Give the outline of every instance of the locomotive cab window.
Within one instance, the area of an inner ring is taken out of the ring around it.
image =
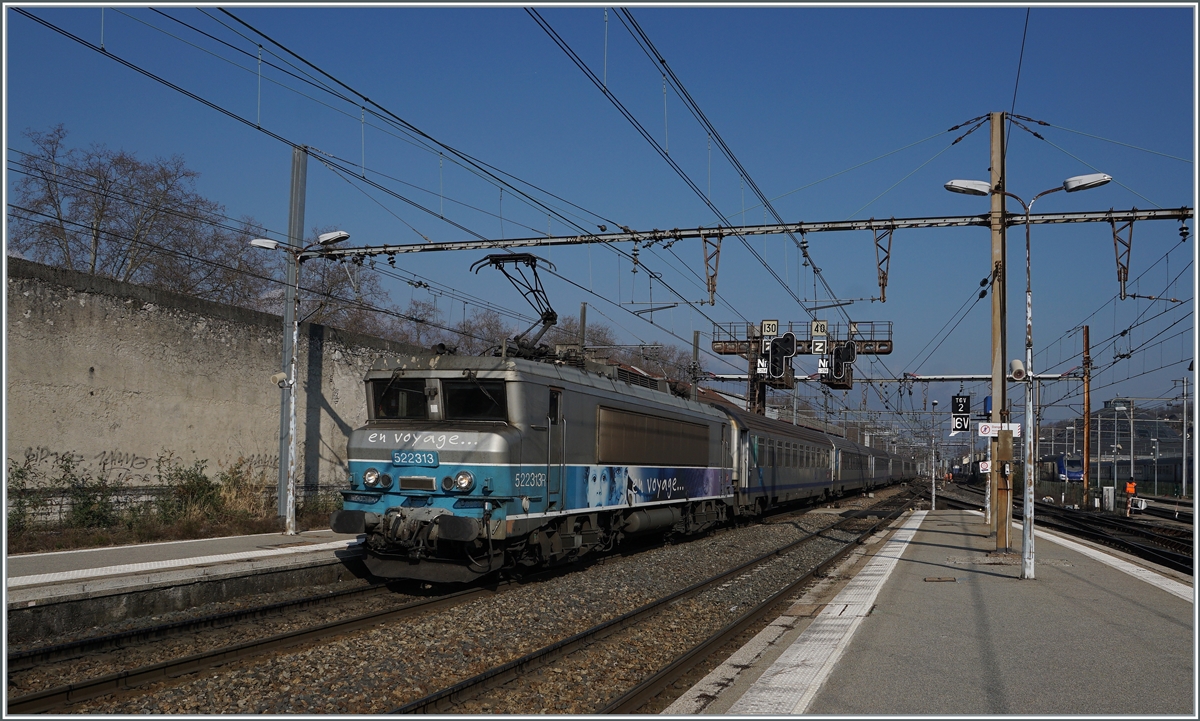
[[[507,421],[507,400],[505,382],[496,380],[442,380],[442,387],[444,398],[444,417],[448,420],[464,420]]]
[[[373,418],[382,420],[401,419],[424,419],[428,417],[427,399],[425,379],[403,379],[394,377],[390,379],[371,381],[371,387]]]

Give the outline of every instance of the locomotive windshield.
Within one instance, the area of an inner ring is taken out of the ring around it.
[[[445,403],[445,419],[450,420],[478,420],[501,421],[507,420],[505,381],[473,380],[442,380]]]
[[[374,419],[424,419],[428,417],[424,379],[401,379],[394,378],[387,380],[377,380],[372,383],[374,400]]]
[[[1082,471],[1082,460],[1078,458],[1065,458],[1065,466],[1067,470],[1076,471]]]

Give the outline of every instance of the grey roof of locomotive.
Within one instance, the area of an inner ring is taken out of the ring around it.
[[[447,354],[437,355],[384,356],[374,362],[367,374],[366,379],[387,377],[396,371],[417,373],[467,371],[475,371],[481,378],[517,375],[525,379],[540,378],[551,384],[569,383],[597,390],[601,394],[620,396],[621,400],[663,410],[674,409],[693,415],[703,415],[715,420],[724,420],[724,415],[713,406],[679,397],[670,393],[636,385],[599,372],[561,363],[549,363],[516,358],[504,358],[489,356],[462,356]],[[595,368],[604,368],[599,364],[593,364]]]

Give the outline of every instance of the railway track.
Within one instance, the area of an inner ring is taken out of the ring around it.
[[[311,641],[436,610],[500,592],[499,588],[476,588],[428,599],[410,602],[397,607],[358,615],[350,618],[291,631],[248,642],[72,683],[9,699],[7,709],[9,714],[41,713],[69,704],[135,688],[142,685],[200,671],[239,659],[288,648]],[[55,653],[50,648],[30,652],[25,658],[34,658],[38,654]],[[137,643],[135,631],[131,641]]]
[[[876,509],[870,512],[875,520],[867,520],[861,512],[845,519],[832,526],[651,602],[618,617],[599,624],[458,683],[395,708],[390,713],[519,713],[526,708],[508,706],[504,698],[521,698],[529,689],[504,692],[506,686],[527,686],[526,677],[552,664],[595,667],[594,661],[569,658],[591,654],[610,657],[623,647],[627,652],[647,646],[644,627],[648,625],[668,628],[670,633],[678,633],[679,624],[666,623],[661,617],[670,613],[671,609],[714,589],[728,586],[766,564],[787,557],[789,553],[819,537],[828,537],[831,532],[853,530],[851,537],[837,550],[799,576],[792,575],[786,583],[658,669],[598,708],[588,709],[586,713],[634,713],[719,648],[760,621],[769,612],[838,562],[859,543],[905,511],[916,494],[910,492],[893,499],[886,510]]]
[[[1047,503],[1035,502],[1035,525],[1102,544],[1191,576],[1194,571],[1192,535],[1178,529],[1147,525],[1137,521],[1064,508]],[[960,507],[979,508],[983,501],[965,501],[949,496],[939,496],[939,501],[945,500]],[[1022,504],[1016,503],[1013,510],[1014,519],[1022,519]],[[960,489],[979,494],[974,488]]]
[[[327,635],[351,632],[356,629],[445,607],[441,600],[450,598],[461,604],[489,593],[477,588],[474,593],[451,593],[425,589],[427,584],[410,581],[390,581],[250,607],[18,651],[7,655],[9,713],[35,713],[55,709],[61,706],[228,663],[233,660],[280,650]],[[14,682],[19,686],[23,675],[54,664],[141,648],[151,644],[189,637],[201,632],[228,629],[262,621],[283,626],[294,624],[285,616],[383,596],[386,608],[364,614],[348,614],[344,619],[274,634],[253,633],[261,638],[116,672],[101,674],[14,697]],[[492,594],[500,592],[510,584],[534,582],[603,562],[607,557],[631,554],[662,545],[663,541],[648,538],[627,545],[619,551],[586,558],[574,564],[541,571],[485,586]]]
[[[1171,508],[1160,505],[1148,505],[1141,513],[1159,518],[1178,521],[1182,523],[1193,524],[1194,515],[1190,503],[1186,508]]]
[[[169,693],[180,684],[195,684],[206,678],[221,679],[230,671],[210,671],[218,666],[239,667],[239,661],[253,657],[282,658],[308,653],[305,649],[320,649],[337,638],[341,644],[366,632],[389,628],[408,629],[413,624],[454,617],[459,611],[450,611],[522,587],[532,589],[548,577],[587,577],[588,573],[572,574],[581,563],[512,582],[413,601],[327,623],[313,625],[261,638],[84,679],[87,672],[69,662],[61,664],[64,669],[50,672],[52,678],[76,678],[74,682],[15,696],[13,676],[40,664],[135,647],[159,639],[202,632],[207,628],[253,623],[260,619],[308,604],[318,607],[334,598],[375,600],[385,598],[386,587],[377,586],[318,596],[145,629],[21,652],[10,657],[8,713],[41,713],[80,703],[85,713],[97,708],[125,709],[125,705],[145,696],[135,689],[153,684],[154,694]],[[593,562],[599,565],[636,561],[636,554],[620,553]],[[801,514],[790,518],[785,515],[766,520],[760,527],[795,525]],[[487,600],[484,607],[496,605]]]

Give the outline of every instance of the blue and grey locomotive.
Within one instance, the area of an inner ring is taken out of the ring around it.
[[[901,477],[900,459],[822,432],[671,394],[668,382],[593,361],[543,362],[519,358],[428,355],[379,359],[367,373],[368,425],[351,433],[348,450],[350,488],[343,491],[343,509],[330,517],[334,531],[365,534],[366,565],[376,576],[465,583],[506,568],[542,566],[572,560],[591,551],[610,549],[627,536],[649,532],[699,533],[734,516],[754,515],[781,503],[858,491]]]
[[[545,565],[614,545],[623,535],[679,525],[684,532],[701,530],[726,518],[722,499],[730,497],[729,419],[716,409],[577,367],[512,358],[433,355],[381,360],[367,373],[368,424],[352,433],[348,446],[350,489],[343,492],[345,508],[330,520],[336,531],[367,533],[367,564],[375,575],[443,581],[468,581],[510,565]]]

